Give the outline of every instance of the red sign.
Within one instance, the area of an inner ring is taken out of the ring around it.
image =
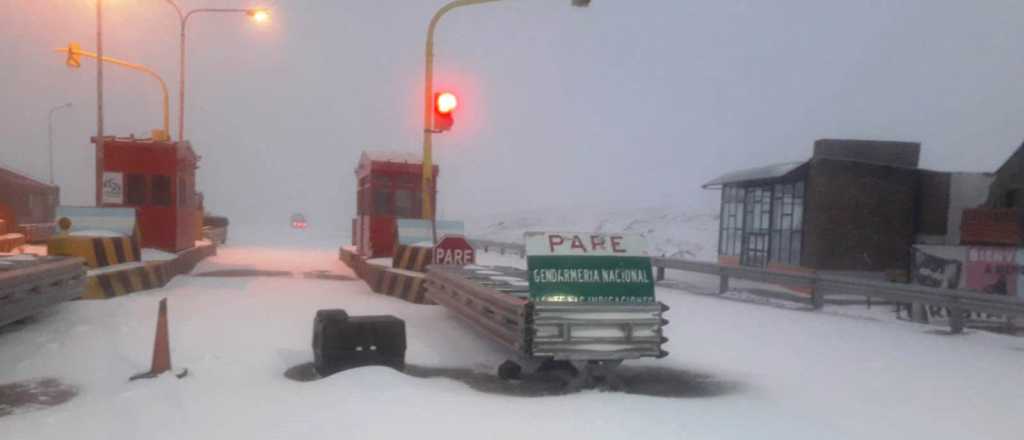
[[[464,237],[455,235],[450,235],[444,237],[436,246],[434,252],[434,264],[452,265],[464,265],[475,264],[475,253],[473,248]]]

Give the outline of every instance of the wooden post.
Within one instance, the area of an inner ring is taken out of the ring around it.
[[[720,276],[719,294],[723,294],[727,292],[729,289],[729,277],[723,273]]]
[[[656,276],[656,281],[664,281],[665,279],[665,267],[657,267]]]

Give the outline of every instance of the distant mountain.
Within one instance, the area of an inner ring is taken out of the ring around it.
[[[467,236],[475,238],[521,243],[525,231],[618,232],[639,233],[647,238],[651,254],[712,261],[717,257],[718,214],[681,208],[652,207],[639,209],[532,210],[494,214],[466,219]]]

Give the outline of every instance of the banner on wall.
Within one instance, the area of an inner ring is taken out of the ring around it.
[[[969,247],[967,251],[966,276],[966,288],[984,293],[1005,296],[1019,296],[1018,287],[1023,284],[1018,282],[1021,275],[1021,267],[1017,261],[1024,262],[1024,258],[1018,259],[1019,250],[1015,248],[991,247]]]
[[[963,276],[963,257],[966,253],[961,250],[960,252],[952,251],[930,253],[917,247],[913,249],[912,272],[913,283],[929,287],[953,289],[961,288]]]

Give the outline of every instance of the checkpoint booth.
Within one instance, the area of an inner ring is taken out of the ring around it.
[[[103,189],[102,206],[132,208],[137,211],[137,221],[142,247],[159,249],[170,252],[177,252],[194,247],[201,228],[201,200],[195,189],[195,178],[199,159],[188,141],[177,142],[146,139],[106,137],[104,144]]]
[[[398,243],[396,235],[399,219],[417,219],[422,217],[423,211],[421,194],[422,160],[418,154],[392,151],[364,151],[355,172],[358,184],[357,203],[357,217],[352,220],[352,244],[356,246],[360,255],[367,258],[388,257],[393,256]],[[434,186],[430,189],[435,196],[432,199],[436,208],[436,183],[440,168],[435,164],[432,169]]]

